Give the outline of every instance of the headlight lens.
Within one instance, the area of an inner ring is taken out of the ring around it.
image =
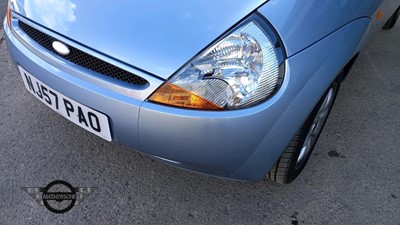
[[[234,109],[247,107],[255,104],[271,96],[278,88],[282,80],[283,75],[280,67],[283,62],[282,57],[283,54],[280,43],[276,37],[272,36],[272,32],[267,32],[261,22],[259,17],[253,16],[246,22],[221,40],[204,51],[152,94],[149,100],[152,101],[175,106],[188,108],[207,109]]]

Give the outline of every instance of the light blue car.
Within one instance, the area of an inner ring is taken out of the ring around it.
[[[10,0],[4,26],[9,52],[27,90],[47,106],[82,128],[108,141],[118,142],[175,166],[219,177],[242,180],[258,180],[266,176],[279,183],[289,183],[297,177],[304,167],[328,117],[341,83],[366,45],[379,30],[392,28],[399,16],[400,0],[239,0],[235,1],[215,0],[189,1],[185,0],[151,1],[50,0],[44,1],[21,0]]]

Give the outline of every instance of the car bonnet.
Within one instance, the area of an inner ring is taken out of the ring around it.
[[[263,4],[266,0],[245,1],[212,0],[194,1],[181,0],[165,1],[145,1],[141,0],[125,1],[109,1],[87,0],[83,1],[69,0],[13,0],[14,10],[21,15],[47,28],[72,40],[125,63],[164,79],[169,77],[195,55],[231,27]]]

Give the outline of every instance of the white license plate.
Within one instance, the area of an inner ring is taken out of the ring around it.
[[[79,103],[71,99],[49,87],[45,84],[36,78],[24,69],[22,67],[18,66],[23,81],[27,90],[29,91],[37,98],[46,105],[63,116],[77,125],[92,133],[101,137],[108,141],[112,141],[111,136],[109,122],[107,116],[90,108]]]

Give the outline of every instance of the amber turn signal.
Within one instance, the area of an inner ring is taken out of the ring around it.
[[[169,105],[180,107],[196,109],[222,110],[224,109],[220,107],[207,100],[200,97],[190,92],[168,82],[164,83],[149,99],[151,101]]]
[[[11,13],[10,3],[8,3],[7,8],[7,22],[10,29],[11,27],[11,22],[12,16],[11,18],[12,11]]]
[[[379,9],[376,15],[376,20],[377,20],[381,19],[383,14],[382,9]]]

